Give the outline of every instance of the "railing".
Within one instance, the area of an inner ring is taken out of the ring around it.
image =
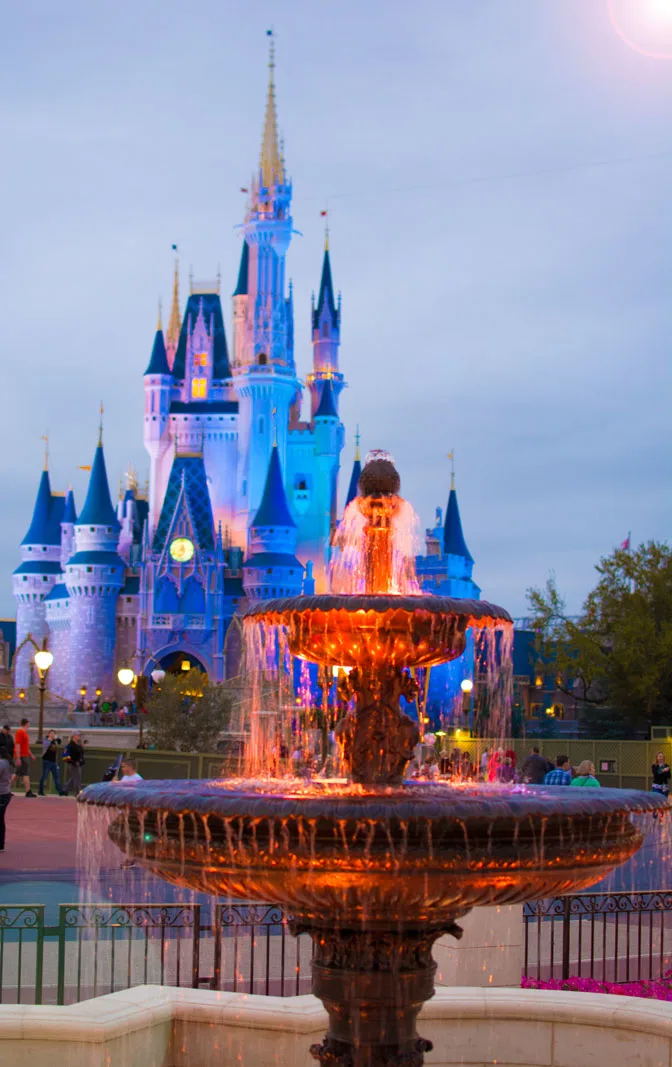
[[[584,894],[538,901],[524,905],[524,976],[538,979],[583,977],[612,982],[624,982],[658,978],[672,967],[672,891]]]
[[[69,1004],[140,984],[157,984],[281,996],[297,995],[309,991],[312,944],[307,934],[294,939],[279,908],[270,904],[217,904],[211,914],[208,907],[196,904],[155,905],[97,904],[60,905],[57,925],[45,925],[45,906],[0,906],[0,1003]]]

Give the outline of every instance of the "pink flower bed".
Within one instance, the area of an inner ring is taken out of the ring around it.
[[[672,971],[668,971],[658,980],[645,980],[623,983],[601,982],[594,979],[573,977],[566,979],[557,979],[541,980],[523,977],[521,983],[522,988],[533,989],[543,989],[591,993],[614,994],[626,996],[654,999],[672,1002]]]

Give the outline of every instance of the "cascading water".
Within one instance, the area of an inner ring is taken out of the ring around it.
[[[323,1044],[311,1050],[324,1067],[419,1067],[430,1044],[416,1035],[416,1014],[433,992],[432,944],[444,933],[461,936],[457,921],[474,906],[519,902],[587,887],[639,850],[643,829],[632,818],[664,807],[663,798],[631,791],[512,787],[403,781],[419,737],[418,723],[403,709],[417,694],[417,671],[458,657],[465,650],[467,629],[475,631],[479,671],[488,680],[488,730],[502,731],[510,710],[512,623],[506,612],[487,603],[421,595],[415,579],[408,507],[399,495],[399,477],[390,459],[379,452],[363,467],[357,499],[351,504],[339,536],[330,594],[253,604],[245,618],[248,658],[255,663],[246,776],[232,781],[145,782],[129,788],[111,784],[87,787],[80,800],[118,810],[108,833],[121,850],[168,881],[220,896],[280,904],[292,918],[294,932],[309,932],[314,944],[313,989],[329,1012],[329,1031]],[[323,721],[333,710],[343,777],[327,780],[292,778],[288,748],[316,677],[321,684]],[[336,697],[330,695],[333,668],[339,676]]]

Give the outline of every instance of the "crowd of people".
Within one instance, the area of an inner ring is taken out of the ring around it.
[[[115,699],[109,700],[97,697],[92,701],[87,701],[82,696],[75,706],[75,711],[79,713],[88,713],[90,717],[90,726],[95,727],[136,726],[138,722],[137,709],[135,702],[119,705]]]

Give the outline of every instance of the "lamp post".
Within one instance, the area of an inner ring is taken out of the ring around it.
[[[43,738],[44,712],[44,699],[46,688],[46,679],[50,668],[53,662],[53,654],[46,649],[46,637],[43,641],[43,648],[35,653],[34,661],[38,671],[40,681],[38,690],[39,694],[39,707],[38,730],[37,741],[41,742]]]
[[[463,715],[469,716],[471,709],[471,703],[473,687],[473,681],[469,678],[464,678],[461,682],[461,688],[463,696],[462,709]]]

